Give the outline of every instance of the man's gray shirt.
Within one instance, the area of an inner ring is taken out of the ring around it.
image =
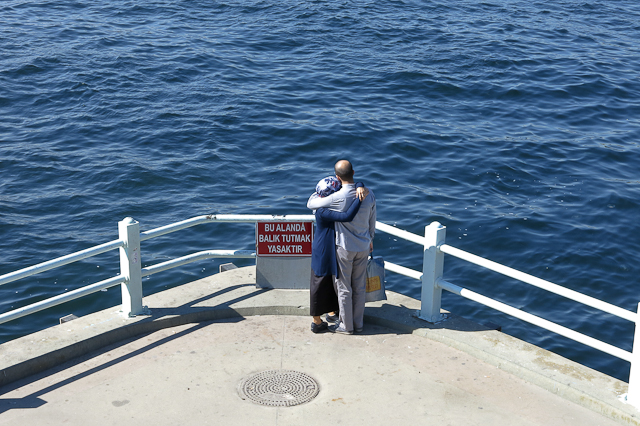
[[[376,211],[375,196],[371,190],[369,194],[362,203],[360,208],[354,219],[350,222],[335,222],[336,238],[336,245],[343,248],[348,251],[358,252],[369,251],[375,233]],[[307,206],[309,209],[316,210],[323,207],[336,211],[344,212],[349,208],[356,197],[356,189],[355,184],[343,184],[342,188],[338,191],[324,198],[319,197],[316,193],[312,194],[308,201]]]

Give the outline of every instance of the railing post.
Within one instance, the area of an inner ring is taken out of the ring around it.
[[[640,409],[640,325],[637,318],[636,320],[631,365],[629,379],[629,383],[627,395],[627,402],[635,407],[635,408]],[[637,311],[640,316],[640,303]]]
[[[125,316],[132,317],[140,314],[147,313],[147,309],[142,304],[141,256],[140,255],[140,238],[139,223],[132,218],[128,217],[118,223],[119,237],[124,243],[124,247],[119,248],[120,256],[121,275],[127,278],[125,282],[121,284],[122,298],[122,311]]]
[[[432,222],[430,225],[425,227],[425,239],[423,263],[422,288],[421,297],[421,309],[418,317],[434,324],[444,317],[440,314],[442,289],[437,284],[438,279],[442,277],[443,272],[444,254],[437,247],[445,242],[446,232],[446,227],[437,222]]]

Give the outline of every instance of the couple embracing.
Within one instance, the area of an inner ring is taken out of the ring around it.
[[[308,200],[307,207],[315,211],[316,221],[316,229],[312,251],[312,267],[310,287],[310,312],[313,317],[312,332],[317,333],[328,330],[339,333],[352,334],[363,330],[363,323],[365,300],[367,259],[373,248],[372,243],[375,231],[376,209],[374,194],[360,183],[355,183],[353,179],[354,171],[350,161],[340,159],[335,166],[335,177],[328,177],[321,180],[316,187],[316,191]],[[327,322],[336,322],[331,326],[321,320],[321,315],[326,314]]]

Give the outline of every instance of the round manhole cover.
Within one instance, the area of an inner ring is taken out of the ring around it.
[[[268,370],[251,376],[241,381],[239,385],[239,394],[242,399],[248,399],[258,404],[270,406],[293,406],[305,403],[311,400],[317,396],[319,392],[319,385],[312,377],[300,372],[289,370]]]

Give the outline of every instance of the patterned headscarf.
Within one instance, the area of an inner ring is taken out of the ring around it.
[[[341,189],[341,183],[336,177],[330,176],[320,180],[316,186],[316,193],[321,197],[325,197]]]

